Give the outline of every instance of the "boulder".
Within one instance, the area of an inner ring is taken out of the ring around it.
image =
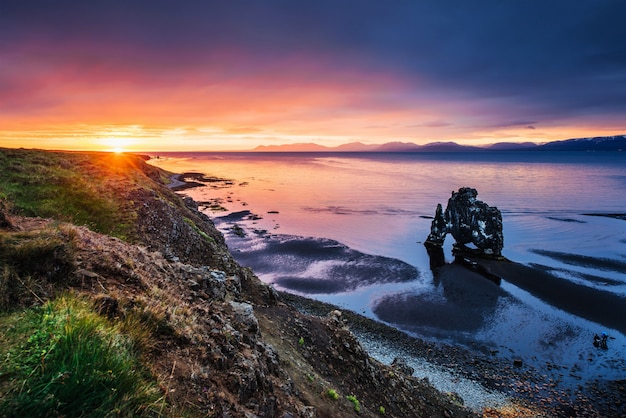
[[[253,307],[250,303],[231,301],[229,303],[233,311],[235,319],[242,325],[247,328],[247,331],[256,335],[259,333],[259,324],[257,319],[254,313]]]
[[[408,364],[404,358],[397,357],[391,362],[391,367],[395,369],[401,373],[407,376],[412,376],[414,373],[414,368],[408,365]]]
[[[464,187],[453,193],[444,212],[441,203],[437,205],[435,216],[431,225],[431,231],[425,243],[426,247],[430,249],[437,249],[442,247],[447,234],[451,233],[456,242],[455,250],[462,253],[470,253],[477,255],[500,257],[503,246],[502,219],[501,213],[496,207],[492,207],[477,199],[478,190],[468,187]],[[467,247],[466,244],[473,244],[476,248],[474,249]]]

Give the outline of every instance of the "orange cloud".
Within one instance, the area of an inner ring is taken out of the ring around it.
[[[523,126],[494,126],[494,120],[503,105],[488,99],[471,99],[455,93],[439,92],[425,80],[404,77],[380,71],[339,67],[321,58],[299,54],[275,60],[250,57],[233,50],[220,50],[202,58],[191,60],[183,53],[169,57],[156,56],[107,46],[94,50],[77,44],[62,50],[49,45],[25,45],[0,53],[0,58],[5,64],[0,69],[0,89],[3,99],[0,109],[0,145],[76,149],[106,149],[112,138],[133,138],[125,143],[137,150],[194,149],[248,149],[264,143],[315,142],[331,146],[355,140],[376,143],[399,140],[421,143],[440,140],[474,143],[489,142],[494,139],[515,141],[561,139],[573,136],[622,133],[626,127],[604,122],[590,126],[532,123],[538,129],[530,130]]]

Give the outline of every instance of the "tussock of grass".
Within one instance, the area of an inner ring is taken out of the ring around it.
[[[333,400],[337,400],[339,397],[335,389],[328,389],[326,392],[326,396]]]
[[[75,230],[70,227],[60,227],[28,232],[12,231],[0,231],[0,311],[8,309],[17,305],[23,305],[48,293],[53,285],[65,282],[69,274],[74,270]]]
[[[142,328],[139,322],[127,324],[124,332],[93,311],[92,303],[73,296],[63,296],[40,307],[0,317],[0,325],[5,331],[2,337],[0,352],[3,361],[0,365],[0,416],[27,416],[31,417],[50,416],[151,416],[158,415],[163,406],[158,387],[139,361],[137,346],[132,336],[132,328]]]
[[[353,395],[349,395],[345,398],[352,402],[354,407],[355,412],[360,412],[361,406],[360,408],[360,403],[357,398]]]

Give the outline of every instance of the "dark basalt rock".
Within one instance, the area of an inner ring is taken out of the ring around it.
[[[11,229],[12,227],[11,220],[10,222],[9,215],[9,204],[5,201],[1,199],[0,200],[0,228],[5,229]]]
[[[397,370],[401,373],[408,376],[412,376],[414,372],[415,371],[413,367],[409,366],[404,358],[397,357],[391,362],[391,367]]]
[[[451,233],[456,242],[455,247],[455,252],[476,255],[496,257],[500,257],[503,246],[502,219],[500,211],[495,207],[491,207],[476,198],[478,194],[476,189],[465,187],[453,193],[444,212],[440,203],[437,206],[436,213],[431,225],[431,231],[425,243],[430,254],[442,255],[441,249],[447,234]],[[473,244],[476,248],[469,248],[465,244]]]

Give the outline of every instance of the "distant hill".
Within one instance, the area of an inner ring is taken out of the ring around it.
[[[531,142],[516,143],[504,142],[500,142],[492,144],[487,147],[490,150],[498,150],[502,151],[515,150],[523,150],[536,149],[541,145]]]
[[[313,143],[297,143],[295,144],[271,145],[261,145],[253,149],[253,151],[264,152],[322,152],[331,150],[331,148],[320,145]]]
[[[461,145],[454,142],[436,142],[420,145],[409,142],[390,142],[382,144],[364,144],[360,142],[354,142],[334,147],[328,147],[313,143],[305,143],[278,145],[262,145],[253,149],[254,152],[369,152],[392,153],[456,152],[497,151],[621,151],[626,150],[626,135],[571,139],[540,144],[529,142],[517,143],[501,142],[481,147]]]
[[[375,151],[381,145],[377,144],[364,144],[360,142],[354,142],[352,143],[344,144],[330,149],[334,151],[349,152],[364,152]]]
[[[420,152],[456,152],[479,151],[484,151],[484,148],[475,146],[466,146],[458,144],[454,142],[436,142],[432,143],[426,144],[421,147]]]
[[[540,146],[537,148],[544,151],[626,151],[626,135],[621,135],[619,136],[598,137],[586,138],[568,139],[568,140],[549,142]]]
[[[390,142],[379,146],[373,150],[376,152],[419,152],[423,147],[413,143],[399,142]]]

